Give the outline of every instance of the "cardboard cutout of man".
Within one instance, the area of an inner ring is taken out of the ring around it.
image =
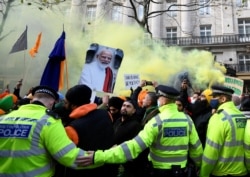
[[[113,93],[114,88],[117,75],[123,56],[123,51],[119,49],[114,49],[106,46],[102,46],[98,44],[91,44],[89,50],[87,51],[86,58],[78,84],[85,84],[89,86],[92,90],[103,92]]]

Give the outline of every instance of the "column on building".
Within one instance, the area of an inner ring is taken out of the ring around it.
[[[96,20],[99,21],[101,21],[107,19],[108,14],[110,10],[110,9],[108,5],[108,0],[97,0],[96,16]]]
[[[163,15],[159,15],[157,16],[152,18],[151,29],[152,34],[153,38],[157,39],[161,38],[161,30],[162,28],[161,21],[163,17]],[[161,11],[164,6],[164,4],[162,0],[155,0],[156,3],[152,3],[152,12],[159,11]]]
[[[234,20],[233,16],[234,18],[233,9],[233,4],[227,4],[229,5],[222,4],[221,7],[222,8],[221,19],[223,19],[221,24],[222,34],[234,34]]]
[[[181,24],[180,28],[181,32],[181,37],[191,37],[192,35],[193,30],[192,15],[192,11],[189,11],[193,7],[185,6],[184,5],[192,3],[192,0],[181,0],[180,3],[184,6],[181,6],[181,13],[180,11],[181,19]]]
[[[74,24],[72,25],[80,24],[82,23],[78,23],[82,21],[82,15],[83,13],[82,8],[81,4],[82,6],[82,0],[72,0],[71,2],[70,17],[71,21],[70,22]]]
[[[123,7],[123,15],[124,13],[123,18],[123,24],[129,25],[130,24],[134,21],[134,19],[130,17],[128,17],[128,15],[132,15],[134,14],[134,10],[133,12],[132,8],[128,8],[126,7],[131,7],[131,4],[129,0],[126,0],[124,4],[125,7]]]

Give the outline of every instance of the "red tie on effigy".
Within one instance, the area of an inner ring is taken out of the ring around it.
[[[113,75],[112,71],[110,67],[106,67],[105,70],[106,75],[105,78],[103,87],[103,91],[106,92],[110,92],[111,94],[112,90],[112,87]]]

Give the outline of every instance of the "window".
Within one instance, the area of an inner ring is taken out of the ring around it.
[[[173,17],[177,17],[177,11],[178,9],[176,5],[172,5],[177,3],[177,1],[173,1],[166,4],[166,9],[170,10],[167,12],[167,14],[168,16]]]
[[[200,0],[199,3],[200,1],[199,5],[200,9],[199,10],[199,14],[202,15],[210,15],[210,7],[209,0]]]
[[[143,5],[139,5],[138,10],[138,17],[141,21],[143,19],[144,13],[144,6]]]
[[[87,16],[88,20],[94,20],[96,15],[96,6],[87,6]]]
[[[238,26],[239,34],[245,34],[243,35],[247,34],[250,34],[250,19],[238,19]]]
[[[239,38],[241,42],[246,42],[248,41],[249,43],[250,39],[250,19],[238,19],[238,28]]]
[[[205,26],[200,26],[200,32],[201,42],[204,43],[211,43],[211,25],[203,25]]]
[[[238,62],[239,66],[238,68],[238,72],[249,72],[250,70],[250,55],[248,54],[239,54],[238,57]]]
[[[117,22],[121,22],[122,20],[122,6],[116,5],[114,5],[112,9],[112,20]]]
[[[239,7],[248,7],[248,0],[236,0],[236,6]]]
[[[177,44],[177,28],[176,27],[172,27],[170,28],[166,28],[167,40],[167,44]]]

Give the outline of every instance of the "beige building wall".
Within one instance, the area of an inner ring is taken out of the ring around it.
[[[212,1],[209,13],[204,15],[200,15],[200,10],[188,11],[195,7],[181,7],[177,10],[183,10],[188,12],[182,12],[178,11],[176,17],[171,17],[166,13],[159,16],[151,19],[149,22],[153,38],[161,39],[166,38],[166,28],[177,27],[177,37],[200,37],[200,26],[211,26],[211,36],[236,35],[238,34],[238,19],[243,18],[250,18],[250,0],[247,0],[248,7],[238,7],[236,3],[240,0],[221,0],[217,1]],[[223,46],[223,48],[210,46],[205,49],[209,50],[216,55],[216,60],[223,63],[232,64],[238,64],[238,52],[244,52],[245,49],[240,48],[230,45],[226,46]],[[96,4],[96,17],[104,17],[107,19],[111,19],[112,13],[112,3],[107,0],[98,0],[96,1],[89,1],[93,4]],[[79,12],[86,15],[88,1],[72,0],[72,10],[74,14],[79,16]],[[121,23],[126,24],[136,23],[132,18],[128,18],[126,14],[132,15],[133,11],[127,8],[123,8],[123,17]],[[166,2],[174,2],[172,1],[155,0],[160,4],[152,4],[150,8],[151,11],[162,10],[166,9],[167,5]],[[177,5],[178,3],[186,4],[194,2],[193,0],[176,0]],[[131,7],[129,0],[122,0],[121,3],[128,7]],[[83,7],[79,8],[80,2]],[[81,18],[85,18],[83,14]],[[223,40],[223,36],[222,38],[219,40]]]

